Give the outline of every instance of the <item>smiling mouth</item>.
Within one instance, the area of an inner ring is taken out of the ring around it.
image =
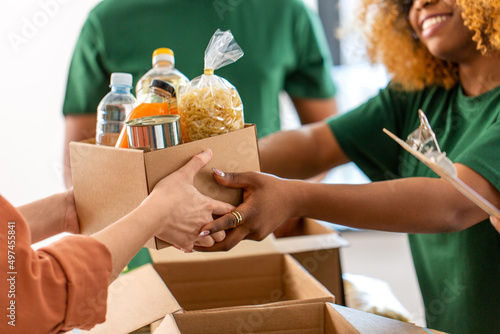
[[[422,26],[422,30],[425,30],[430,28],[434,26],[451,18],[451,16],[449,15],[441,15],[437,16],[434,16],[427,19],[423,21]]]

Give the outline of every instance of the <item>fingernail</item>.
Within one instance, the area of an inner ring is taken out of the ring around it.
[[[209,235],[210,233],[210,231],[209,230],[206,230],[202,231],[199,235],[199,237],[203,237]]]
[[[212,168],[214,173],[219,176],[221,177],[225,177],[225,173],[222,171],[216,168]]]
[[[212,151],[209,149],[205,150],[201,153],[209,157],[213,156],[212,155]]]

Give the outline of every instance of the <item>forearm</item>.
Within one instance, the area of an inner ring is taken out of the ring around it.
[[[304,126],[296,130],[279,132],[264,138],[259,141],[259,147],[262,171],[282,177],[303,179],[315,176],[334,167],[348,162],[348,158],[344,155],[329,128],[325,123],[320,122],[313,124]]]
[[[408,178],[396,180],[357,185],[308,184],[301,182],[296,186],[297,198],[300,203],[296,205],[302,210],[297,215],[310,217],[356,228],[412,233],[437,233],[458,231],[469,227],[487,218],[487,214],[466,198],[444,180],[433,178]]]
[[[213,220],[213,215],[223,215],[234,209],[232,205],[212,199],[201,194],[193,185],[193,181],[197,173],[211,161],[212,153],[209,149],[201,153],[196,155],[185,165],[178,170],[158,182],[149,196],[133,211],[112,225],[94,235],[96,239],[106,245],[112,254],[113,270],[112,279],[116,277],[135,254],[151,237],[156,236],[169,243],[187,251],[191,251],[195,243],[206,235],[200,235],[203,226]],[[213,244],[212,238],[208,237],[211,241],[207,244]]]
[[[65,145],[63,155],[63,177],[66,188],[69,188],[73,186],[70,160],[69,149],[69,143],[68,141]]]
[[[94,238],[104,244],[109,250],[112,256],[112,262],[113,268],[111,276],[111,281],[115,279],[121,272],[126,265],[145,244],[150,239],[157,233],[155,225],[144,219],[144,215],[140,215],[136,209],[113,224],[93,235]]]
[[[71,219],[76,219],[76,214],[74,211],[74,201],[72,191],[68,191],[63,193],[53,195],[19,207],[18,209],[25,219],[30,227],[32,243],[34,243],[59,233],[64,232],[78,233],[79,231],[74,228],[70,229],[68,223]]]
[[[299,117],[302,124],[308,124],[321,121],[338,113],[335,98],[331,97],[331,98],[316,99],[308,98],[299,98],[293,97],[291,98],[296,109]]]
[[[242,239],[261,240],[290,218],[297,217],[309,217],[357,228],[412,233],[441,233],[461,231],[489,218],[487,214],[445,180],[436,178],[416,177],[354,185],[311,183],[306,181],[283,179],[268,174],[251,172],[243,173],[224,173],[220,171],[213,174],[219,184],[229,187],[244,189],[243,203],[236,208],[244,220],[240,226],[234,215],[227,214],[202,227],[212,233],[230,229],[225,240],[207,250],[212,251],[229,250]],[[500,192],[478,173],[464,165],[455,164],[458,178],[468,185],[474,185],[474,190],[495,206],[500,207]]]

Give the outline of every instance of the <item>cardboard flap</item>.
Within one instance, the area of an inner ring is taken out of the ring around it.
[[[260,171],[260,167],[258,145],[255,139],[255,126],[247,126],[244,129],[217,136],[211,137],[209,142],[201,140],[171,147],[166,150],[161,150],[145,153],[145,158],[148,186],[149,192],[163,178],[184,165],[195,155],[206,149],[211,149],[216,152],[209,164],[200,171],[195,178],[194,183],[195,187],[203,194],[218,200],[230,203],[234,205],[241,203],[241,189],[227,188],[220,185],[213,179],[213,175],[212,168],[217,168],[227,172],[235,172]],[[226,138],[230,134],[230,141]],[[253,132],[253,136],[248,134]]]
[[[339,233],[336,231],[331,229],[324,225],[326,222],[321,223],[320,221],[305,217],[302,220],[303,229],[303,233],[301,234],[308,235],[326,234],[335,233]]]
[[[185,253],[172,247],[159,250],[149,249],[154,264],[155,263],[187,262],[204,260],[206,261],[239,257],[251,255],[255,255],[279,253],[273,243],[274,236],[270,235],[265,239],[259,242],[257,242],[250,240],[243,240],[231,250],[227,252],[217,252],[205,253],[201,252],[189,253]]]
[[[159,326],[153,333],[154,334],[181,334],[176,323],[174,318],[172,314],[168,314],[163,320]]]
[[[164,317],[168,314],[176,311],[181,308],[151,265],[145,265],[137,269],[126,274],[122,275],[111,284],[108,290],[108,295],[106,321],[92,329],[89,333],[97,334],[100,333],[106,334],[111,333],[128,333],[145,326]]]
[[[301,222],[297,225],[296,235],[274,239],[274,243],[279,252],[285,254],[289,253],[289,254],[312,251],[327,249],[346,247],[349,246],[349,242],[341,237],[337,231],[333,230],[310,218],[303,218]]]
[[[286,298],[289,300],[298,300],[320,298],[324,301],[334,302],[334,296],[318,281],[313,277],[293,258],[289,255],[283,256],[285,275],[284,273],[283,281],[287,283],[284,285]],[[330,300],[324,299],[325,298],[330,298]]]
[[[341,237],[339,234],[333,232],[330,234],[308,235],[294,237],[290,237],[275,239],[274,243],[279,252],[284,254],[327,249],[333,248],[337,248],[349,246],[349,242]]]
[[[82,234],[93,234],[121,218],[139,205],[148,195],[147,191],[146,176],[144,170],[144,160],[142,151],[133,150],[117,149],[113,147],[101,146],[79,142],[70,142],[70,156],[76,208]],[[121,203],[121,205],[113,205],[113,203]]]
[[[332,307],[329,305],[333,305],[331,303],[327,303],[324,305],[325,311],[325,334],[336,333],[349,333],[356,334],[361,333]]]
[[[328,305],[336,311],[350,323],[361,333],[386,334],[393,334],[408,333],[421,334],[430,333],[427,330],[409,323],[399,321],[376,315],[333,304]]]

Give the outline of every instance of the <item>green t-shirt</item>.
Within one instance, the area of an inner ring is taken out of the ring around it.
[[[479,173],[500,191],[500,87],[477,97],[464,96],[461,85],[449,90],[439,87],[434,87],[411,93],[398,91],[388,88],[381,90],[379,94],[358,108],[338,118],[327,120],[346,155],[359,166],[372,181],[381,181],[395,178],[416,177],[438,177],[434,172],[403,149],[381,131],[384,127],[404,139],[419,126],[418,108],[423,109],[442,149],[452,161],[466,165]],[[428,327],[452,333],[500,333],[500,235],[487,220],[460,232],[436,234],[414,234],[409,236],[411,250],[425,306]]]
[[[63,110],[63,114],[95,113],[98,103],[109,90],[109,79],[112,72],[130,72],[134,78],[134,88],[138,79],[151,68],[151,54],[158,47],[170,47],[175,53],[176,68],[191,79],[203,74],[204,52],[212,35],[217,29],[230,30],[245,53],[237,62],[216,70],[215,74],[224,77],[236,87],[243,101],[245,122],[256,124],[259,138],[280,129],[279,105],[279,93],[284,90],[294,97],[315,98],[326,98],[334,95],[335,90],[331,76],[331,60],[324,32],[317,15],[307,9],[301,0],[243,0],[231,1],[181,0],[105,0],[96,6],[90,13],[83,27],[72,58]]]

